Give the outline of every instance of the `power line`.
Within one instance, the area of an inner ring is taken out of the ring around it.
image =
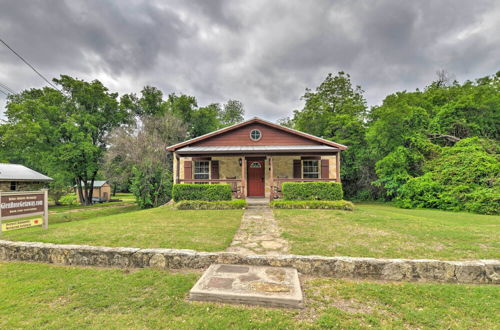
[[[35,72],[46,82],[52,87],[58,90],[60,90],[55,86],[46,78],[39,72],[26,60],[19,54],[13,49],[3,40],[0,37],[0,42],[1,42],[18,57]]]
[[[6,85],[0,82],[0,87],[1,87],[6,90],[11,94],[16,94],[16,92],[12,89],[10,88]]]
[[[8,96],[9,94],[5,92],[1,89],[0,88],[0,92],[4,94],[6,95],[4,96]]]

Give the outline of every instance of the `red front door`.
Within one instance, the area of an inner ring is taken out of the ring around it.
[[[248,176],[247,174],[248,184],[248,196],[250,197],[254,196],[255,197],[263,197],[265,194],[265,181],[264,177],[265,173],[264,160],[247,160],[247,170]]]

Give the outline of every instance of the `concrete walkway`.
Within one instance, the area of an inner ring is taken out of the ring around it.
[[[289,246],[287,241],[281,237],[281,231],[277,223],[269,206],[268,200],[262,199],[247,199],[248,207],[243,215],[240,227],[227,251],[239,253],[246,255],[259,254],[276,255],[283,254],[287,254]]]

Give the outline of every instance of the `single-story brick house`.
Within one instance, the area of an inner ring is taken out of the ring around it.
[[[92,196],[93,198],[97,198],[101,201],[109,201],[111,197],[111,187],[109,183],[106,182],[108,181],[102,180],[96,180],[94,182]],[[75,184],[75,192],[77,195],[77,199],[79,203],[80,201],[79,196],[77,191],[77,187]]]
[[[267,197],[272,199],[280,197],[282,182],[322,181],[333,181],[340,182],[340,151],[348,149],[344,145],[282,126],[258,118],[254,118],[190,140],[167,147],[168,151],[173,152],[173,167],[174,183],[207,183],[211,184],[228,183],[232,185],[234,195],[241,198],[250,197]]]
[[[38,190],[47,186],[48,182],[52,181],[53,179],[29,168],[20,164],[0,163],[0,191],[25,191]]]

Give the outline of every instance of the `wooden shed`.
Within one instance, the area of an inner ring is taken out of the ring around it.
[[[108,181],[94,181],[94,184],[92,196],[93,198],[97,198],[102,202],[106,202],[110,200],[111,196],[111,186],[106,182]],[[79,202],[81,201],[80,200],[77,192],[77,197]],[[75,189],[76,191],[76,186]]]

